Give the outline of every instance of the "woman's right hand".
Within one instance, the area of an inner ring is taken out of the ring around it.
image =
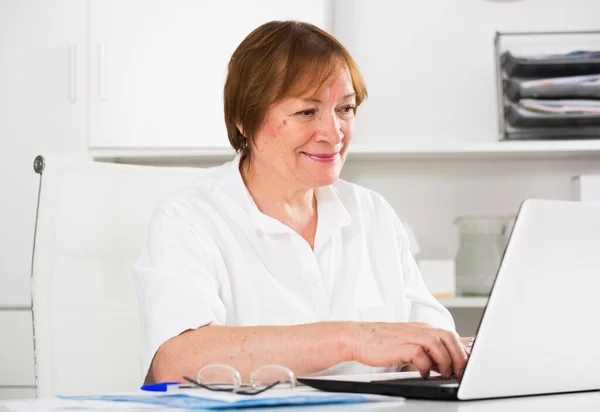
[[[409,364],[418,369],[422,377],[427,378],[432,370],[438,372],[446,378],[450,378],[453,374],[458,377],[462,376],[468,356],[466,349],[455,332],[434,328],[424,323],[371,323],[351,322],[349,326],[346,347],[349,351],[349,359],[367,365],[377,367],[387,367],[404,364]]]

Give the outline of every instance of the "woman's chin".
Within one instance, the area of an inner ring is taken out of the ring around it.
[[[299,179],[306,187],[315,188],[331,185],[339,179],[343,163],[339,161],[324,163],[326,162],[314,163],[309,165],[305,165],[297,171],[296,175]]]
[[[328,186],[334,183],[339,179],[339,173],[333,172],[326,174],[322,173],[317,176],[313,175],[309,180],[311,182],[310,186],[314,188]]]

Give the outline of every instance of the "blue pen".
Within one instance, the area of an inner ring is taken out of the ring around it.
[[[168,388],[171,387],[177,387],[177,388],[182,384],[179,382],[163,382],[159,383],[144,385],[140,389],[146,391],[163,392],[167,392]]]

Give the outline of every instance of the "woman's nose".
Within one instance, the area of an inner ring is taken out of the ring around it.
[[[344,139],[344,135],[341,129],[341,122],[339,118],[336,114],[332,113],[323,116],[319,125],[319,128],[316,133],[317,140],[322,141],[326,141],[332,144],[336,144],[340,143]]]

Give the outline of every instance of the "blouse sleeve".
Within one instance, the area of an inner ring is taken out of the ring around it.
[[[226,320],[226,309],[219,295],[219,287],[215,269],[210,257],[211,246],[206,237],[194,230],[185,219],[187,206],[174,202],[158,207],[153,216],[150,223],[147,241],[134,268],[134,280],[137,293],[141,319],[142,357],[142,366],[144,373],[148,371],[154,356],[161,344],[187,330],[210,324],[224,324]]]

